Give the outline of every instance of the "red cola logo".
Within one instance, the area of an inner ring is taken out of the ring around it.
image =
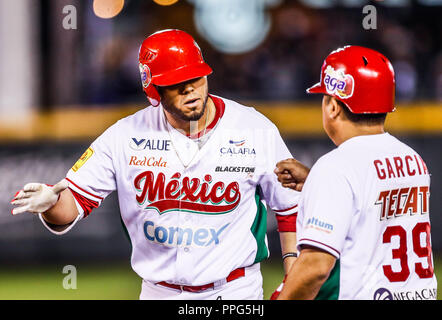
[[[169,211],[176,210],[188,211],[201,214],[224,214],[229,212],[236,208],[240,202],[241,196],[238,183],[232,182],[226,186],[224,182],[218,181],[213,183],[211,175],[206,175],[204,179],[184,177],[180,184],[181,173],[176,173],[171,177],[170,181],[166,183],[166,176],[160,172],[156,178],[152,171],[146,171],[139,174],[134,180],[134,186],[139,193],[136,197],[137,202],[142,206],[148,201],[146,208],[152,208],[157,210],[161,214]]]

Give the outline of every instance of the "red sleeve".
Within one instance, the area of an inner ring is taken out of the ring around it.
[[[292,213],[294,214],[284,215],[280,215],[276,214],[277,223],[278,225],[278,232],[296,232],[296,225],[297,213]]]
[[[99,205],[99,203],[95,201],[89,199],[78,193],[70,188],[69,189],[72,193],[75,199],[79,204],[83,210],[84,212],[84,218],[88,216],[95,207],[96,209]]]

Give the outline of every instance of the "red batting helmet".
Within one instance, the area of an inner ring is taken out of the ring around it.
[[[349,108],[352,113],[385,113],[394,111],[395,91],[395,79],[393,67],[390,62],[385,56],[374,50],[358,46],[345,46],[330,53],[322,65],[320,82],[307,90],[308,93],[320,93],[332,96],[342,102]]]
[[[206,76],[212,73],[212,69],[204,62],[201,51],[198,45],[192,37],[184,31],[173,29],[158,31],[151,35],[144,40],[140,48],[139,55],[139,65],[144,92],[153,106],[158,106],[160,102],[160,96],[154,85],[159,86],[168,86],[176,84],[196,78]]]

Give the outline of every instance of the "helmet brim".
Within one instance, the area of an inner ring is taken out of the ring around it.
[[[206,76],[212,73],[213,71],[209,65],[205,63],[200,63],[191,65],[187,66],[184,66],[173,71],[169,71],[165,74],[156,75],[152,77],[152,83],[158,86],[168,86],[175,85],[179,83],[198,78]]]
[[[319,82],[306,90],[307,93],[312,94],[325,93],[325,89],[322,86],[320,82]]]

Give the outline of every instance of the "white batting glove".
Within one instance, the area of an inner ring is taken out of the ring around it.
[[[15,215],[20,214],[26,212],[37,214],[46,212],[56,204],[59,198],[60,193],[68,187],[68,180],[63,179],[52,187],[45,184],[37,183],[29,183],[24,186],[23,190],[19,191],[11,202],[11,204],[18,206],[12,210],[12,214]]]

